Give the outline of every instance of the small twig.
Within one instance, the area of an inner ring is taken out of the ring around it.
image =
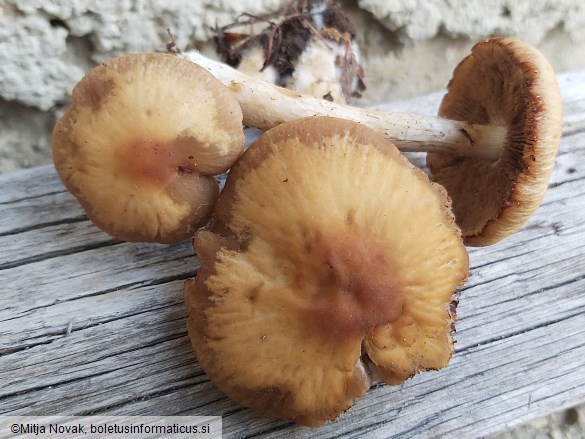
[[[181,51],[178,46],[176,39],[170,28],[165,29],[171,40],[166,46],[168,54],[169,53],[171,53],[177,55],[181,53]]]
[[[65,337],[70,335],[73,329],[74,321],[74,319],[70,319],[64,334]]]
[[[283,35],[281,26],[275,25],[273,29],[270,33],[268,42],[265,51],[265,56],[264,54],[265,61],[260,71],[264,71],[266,67],[272,64],[273,60],[281,48]],[[275,36],[277,37],[277,41],[276,48],[273,47],[273,44]]]

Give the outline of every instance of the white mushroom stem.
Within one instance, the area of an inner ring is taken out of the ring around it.
[[[244,124],[262,129],[268,129],[288,121],[311,116],[332,116],[361,123],[381,133],[403,152],[438,152],[494,160],[498,158],[507,134],[506,127],[500,126],[480,125],[433,116],[381,111],[338,104],[288,90],[248,76],[223,63],[208,58],[196,51],[190,51],[178,55],[199,65],[209,71],[233,92],[239,101],[244,117]]]

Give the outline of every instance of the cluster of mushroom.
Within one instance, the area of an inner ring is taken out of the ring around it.
[[[92,70],[74,89],[71,107],[56,124],[53,136],[54,163],[64,184],[76,196],[92,221],[110,234],[124,240],[172,243],[191,237],[201,265],[196,278],[186,282],[184,293],[189,314],[188,327],[196,357],[213,382],[239,404],[315,427],[343,413],[368,390],[373,379],[397,385],[420,371],[441,369],[451,360],[457,289],[467,280],[469,266],[465,246],[494,244],[521,226],[539,205],[548,184],[561,132],[561,102],[553,71],[542,55],[530,46],[510,38],[495,38],[478,43],[456,69],[437,118],[381,112],[350,107],[303,95],[246,76],[198,53],[130,55],[116,58]],[[408,162],[399,150],[427,150],[431,178]],[[243,124],[267,130],[243,154]],[[213,176],[231,169],[221,194]]]

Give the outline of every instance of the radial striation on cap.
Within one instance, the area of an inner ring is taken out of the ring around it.
[[[211,229],[197,231],[194,246],[202,265],[195,279],[186,282],[184,293],[189,315],[188,329],[197,359],[213,382],[233,400],[269,415],[291,419],[303,425],[316,426],[334,418],[353,405],[354,400],[367,392],[374,373],[388,384],[399,384],[419,371],[439,369],[447,365],[453,352],[452,331],[455,317],[454,292],[468,277],[468,257],[444,190],[406,160],[391,143],[364,125],[327,117],[316,117],[286,123],[264,133],[244,154],[231,171],[215,210]]]
[[[242,153],[244,140],[241,111],[237,102],[225,87],[204,69],[172,55],[151,53],[127,55],[113,59],[91,70],[74,88],[71,105],[55,126],[52,138],[54,163],[61,179],[82,205],[93,222],[107,232],[121,239],[131,241],[177,242],[190,236],[210,218],[219,190],[213,176],[228,169]]]

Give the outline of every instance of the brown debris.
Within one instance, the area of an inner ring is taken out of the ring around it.
[[[263,71],[271,65],[277,72],[279,79],[276,85],[284,86],[295,70],[302,54],[313,40],[317,40],[333,42],[344,47],[344,56],[337,56],[335,63],[341,72],[339,80],[345,100],[354,97],[360,97],[365,89],[364,81],[365,71],[358,61],[352,45],[356,36],[356,29],[354,25],[338,4],[330,0],[298,0],[274,13],[261,16],[248,15],[233,23],[216,29],[215,41],[218,53],[224,61],[236,69],[251,48],[261,47],[264,53],[264,63],[259,71]]]

